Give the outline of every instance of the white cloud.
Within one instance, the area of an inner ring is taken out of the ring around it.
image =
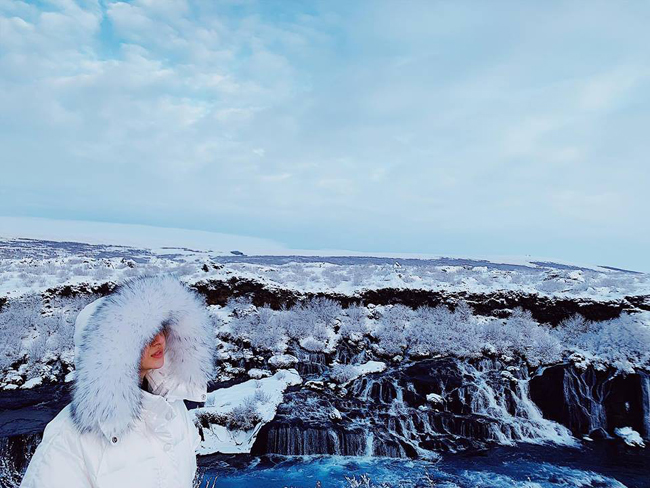
[[[0,142],[4,151],[2,203],[8,210],[38,213],[49,208],[70,215],[81,206],[90,218],[131,216],[144,222],[167,214],[171,225],[229,225],[224,231],[286,233],[300,240],[296,245],[348,248],[371,234],[377,245],[408,242],[412,250],[436,252],[457,244],[457,235],[471,235],[477,246],[488,245],[501,252],[525,252],[499,233],[523,232],[529,247],[553,234],[594,236],[597,215],[604,215],[620,237],[650,243],[650,231],[632,223],[643,219],[649,205],[646,137],[648,77],[644,50],[650,37],[640,17],[628,9],[601,3],[586,11],[575,4],[499,2],[489,7],[470,2],[396,4],[392,2],[243,3],[146,0],[101,3],[49,2],[41,9],[31,4],[0,0],[0,109],[8,123],[0,124]],[[391,236],[395,222],[400,222],[402,242]],[[34,196],[23,206],[16,203],[24,195]]]

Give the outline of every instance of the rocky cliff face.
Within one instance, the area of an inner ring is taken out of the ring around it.
[[[455,452],[470,449],[484,449],[491,445],[521,442],[567,445],[577,445],[584,434],[596,439],[614,439],[616,427],[630,427],[648,438],[648,420],[650,405],[647,393],[648,376],[646,372],[625,375],[612,370],[596,371],[591,367],[581,370],[570,364],[557,365],[535,372],[523,364],[492,358],[465,360],[447,357],[396,365],[383,372],[369,374],[342,385],[308,380],[305,387],[288,393],[274,420],[262,428],[252,453],[361,455],[427,458],[437,451]],[[302,374],[315,369],[307,366],[303,359]]]

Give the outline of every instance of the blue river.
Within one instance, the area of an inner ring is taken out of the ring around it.
[[[619,444],[600,443],[596,444],[586,443],[578,449],[520,444],[516,446],[499,447],[477,454],[442,454],[439,459],[430,462],[404,459],[326,456],[266,456],[262,457],[214,455],[200,458],[199,466],[205,475],[200,488],[250,488],[254,487],[285,488],[366,488],[377,487],[424,488],[428,487],[447,488],[484,488],[518,487],[534,488],[561,487],[603,488],[607,487],[650,488],[650,450],[626,447]]]

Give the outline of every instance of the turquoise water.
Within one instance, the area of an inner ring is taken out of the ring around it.
[[[429,462],[399,459],[327,456],[286,457],[276,456],[259,458],[245,457],[217,457],[200,464],[207,470],[201,487],[240,488],[265,487],[323,488],[416,487],[500,488],[511,487],[542,488],[569,487],[597,488],[643,488],[650,487],[650,455],[641,450],[634,451],[621,448],[602,447],[575,449],[564,449],[535,446],[497,448],[481,455],[444,455],[436,462]]]

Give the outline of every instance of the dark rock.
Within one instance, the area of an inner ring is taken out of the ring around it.
[[[639,432],[645,432],[645,411],[643,389],[643,377],[641,373],[625,374],[610,368],[604,371],[599,371],[590,366],[585,369],[576,368],[573,364],[564,364],[546,368],[543,373],[532,378],[529,385],[531,399],[537,404],[545,417],[565,425],[577,436],[587,435],[596,430],[601,429],[613,436],[614,428],[628,426]]]
[[[612,439],[612,438],[607,432],[605,429],[599,427],[599,428],[593,430],[589,433],[589,437],[594,440],[601,440]]]

